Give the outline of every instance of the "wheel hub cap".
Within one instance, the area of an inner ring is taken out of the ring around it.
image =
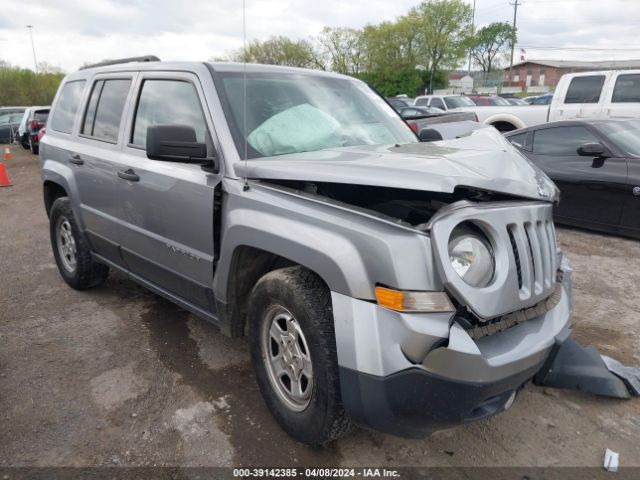
[[[311,359],[306,340],[298,322],[289,311],[280,306],[275,306],[267,311],[262,326],[262,346],[263,358],[268,376],[271,384],[281,401],[290,409],[298,412],[304,410],[309,404],[313,389],[313,373]]]
[[[77,249],[70,222],[64,217],[60,217],[56,229],[56,236],[58,251],[63,266],[68,272],[72,272],[76,269],[77,263]]]

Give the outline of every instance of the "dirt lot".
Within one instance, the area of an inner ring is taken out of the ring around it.
[[[14,159],[5,163],[15,187],[0,189],[0,466],[187,465],[226,466],[296,466],[319,465],[352,466],[600,466],[606,446],[619,452],[622,466],[640,465],[640,400],[616,401],[572,392],[548,391],[529,386],[509,411],[489,420],[444,431],[420,441],[401,439],[358,428],[330,447],[314,451],[295,443],[280,430],[264,407],[251,372],[245,340],[228,340],[216,328],[142,288],[121,275],[112,273],[104,287],[85,292],[72,291],[59,276],[50,249],[47,219],[42,204],[39,159],[14,146]],[[640,293],[640,242],[562,228],[558,235],[575,268],[575,338],[627,363],[640,364]]]

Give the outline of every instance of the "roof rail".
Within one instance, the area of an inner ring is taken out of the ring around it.
[[[112,60],[108,60],[94,64],[84,66],[79,69],[83,70],[91,68],[121,64],[137,62],[150,62],[161,61],[158,57],[154,55],[145,55],[147,56],[133,57]]]

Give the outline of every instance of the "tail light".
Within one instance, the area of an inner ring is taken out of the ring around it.
[[[36,128],[44,126],[44,124],[43,122],[39,122],[35,120],[32,120],[31,122],[31,126],[32,128]]]
[[[413,123],[409,123],[410,128],[417,134],[418,132],[418,126],[417,124],[412,122]]]

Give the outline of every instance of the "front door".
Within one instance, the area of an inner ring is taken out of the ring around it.
[[[528,155],[557,185],[561,192],[561,201],[554,213],[559,222],[566,221],[573,224],[588,223],[593,226],[602,225],[619,225],[627,188],[627,167],[625,158],[610,158],[602,159],[577,155],[577,149],[581,144],[600,142],[598,138],[583,126],[564,126],[539,129],[534,132],[532,150]]]
[[[145,151],[147,127],[156,124],[179,124],[195,128],[198,142],[207,142],[209,156],[215,156],[214,149],[203,102],[203,92],[197,76],[189,73],[170,73],[148,72],[141,73],[137,83],[137,102],[133,103],[129,116],[128,137],[121,159],[115,166],[119,199],[122,203],[124,229],[121,241],[121,253],[130,272],[166,292],[210,313],[215,310],[212,291],[214,267],[214,217],[218,214],[214,207],[221,179],[219,175],[206,172],[197,164],[149,160]]]

